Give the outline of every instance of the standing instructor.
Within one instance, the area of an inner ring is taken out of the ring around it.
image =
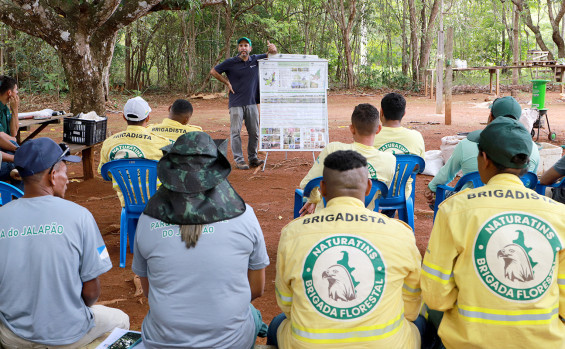
[[[267,54],[250,55],[252,48],[251,40],[245,36],[237,40],[238,48],[238,55],[227,59],[210,70],[210,74],[228,87],[229,92],[230,132],[231,147],[237,169],[244,170],[262,165],[264,161],[257,158],[257,151],[259,135],[259,114],[257,106],[259,102],[259,83],[258,60],[267,58]],[[240,133],[244,121],[249,135],[248,148],[248,166],[245,161],[243,156]],[[267,40],[268,54],[277,54],[276,46]],[[225,72],[225,76],[221,75]]]

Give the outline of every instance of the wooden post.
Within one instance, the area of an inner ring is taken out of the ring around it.
[[[452,98],[453,66],[452,68],[453,52],[453,28],[449,27],[447,30],[447,35],[445,51],[446,57],[445,90],[445,125],[451,125]]]
[[[437,56],[437,61],[436,65],[437,73],[436,99],[436,114],[440,114],[442,112],[443,102],[443,83],[444,61],[444,44],[443,21],[443,0],[440,0],[439,15],[439,29],[438,33]]]
[[[493,69],[489,69],[489,74],[490,78],[489,83],[489,94],[492,93],[493,77],[494,70]]]
[[[429,74],[427,70],[425,70],[424,73],[424,95],[427,96],[428,94],[428,76]]]
[[[500,85],[499,87],[500,79],[500,69],[496,69],[496,88],[495,93],[496,91],[496,97],[499,97],[500,95]]]
[[[434,74],[435,74],[434,70],[431,71],[431,75],[430,86],[431,84],[430,91],[430,99],[433,99],[434,97],[434,80],[435,82]]]

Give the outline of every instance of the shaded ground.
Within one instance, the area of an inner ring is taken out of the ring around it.
[[[254,301],[254,305],[261,311],[267,324],[279,311],[276,303],[274,288],[276,253],[281,228],[293,219],[293,191],[310,167],[313,159],[311,152],[270,152],[265,172],[232,170],[229,179],[239,193],[254,209],[263,230],[271,263],[268,269],[264,296]],[[126,269],[119,268],[119,231],[120,205],[110,183],[106,182],[98,175],[92,180],[82,181],[82,169],[80,164],[71,164],[69,171],[70,182],[66,198],[86,207],[93,213],[107,246],[114,265],[113,269],[101,277],[102,290],[101,303],[122,309],[130,315],[131,329],[140,330],[142,321],[148,309],[147,300],[142,296],[134,296],[133,274],[130,268],[132,255],[128,253]],[[486,122],[488,111],[485,94],[454,95],[452,126],[443,125],[444,115],[435,113],[435,102],[425,97],[409,97],[407,113],[403,125],[420,131],[424,136],[427,150],[439,149],[441,137],[484,127],[479,124]],[[329,119],[330,141],[352,142],[348,127],[352,108],[359,103],[371,103],[379,107],[382,95],[329,94]],[[215,138],[229,138],[229,118],[226,98],[193,101],[195,112],[191,122],[202,127]],[[420,175],[417,180],[415,233],[419,250],[423,252],[427,243],[432,225],[432,214],[424,200],[423,189],[432,177]],[[551,128],[557,133],[556,145],[565,144],[565,106],[557,93],[549,93],[547,99]],[[167,108],[178,96],[148,96],[147,98],[153,109],[151,122],[159,122],[168,115]],[[121,114],[109,112],[109,129],[114,133],[126,129]],[[46,105],[47,101],[36,97],[26,99],[23,95],[22,110],[26,111]],[[56,124],[45,134],[58,141],[62,139],[62,126]],[[127,96],[117,96],[107,106],[119,112]],[[525,104],[531,98],[529,93],[520,93],[518,99]],[[60,102],[55,106],[48,104],[53,109],[65,109],[65,102]],[[542,132],[540,141],[548,142],[546,133]],[[99,158],[99,145],[95,155],[97,167]],[[247,139],[244,131],[244,145]]]

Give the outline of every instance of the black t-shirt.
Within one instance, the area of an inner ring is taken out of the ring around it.
[[[266,58],[268,54],[260,54],[256,55],[250,55],[248,60],[244,61],[237,56],[229,58],[213,68],[220,74],[225,73],[235,93],[236,94],[229,93],[229,107],[237,107],[256,104],[259,104],[259,79],[258,60]]]

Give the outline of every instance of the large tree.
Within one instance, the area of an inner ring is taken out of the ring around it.
[[[225,0],[141,0],[0,0],[0,20],[10,26],[33,36],[40,38],[53,47],[59,55],[70,89],[71,113],[94,110],[100,115],[105,115],[105,103],[108,93],[109,71],[118,32],[122,28],[153,11],[186,9],[192,6],[205,6],[225,3]]]

